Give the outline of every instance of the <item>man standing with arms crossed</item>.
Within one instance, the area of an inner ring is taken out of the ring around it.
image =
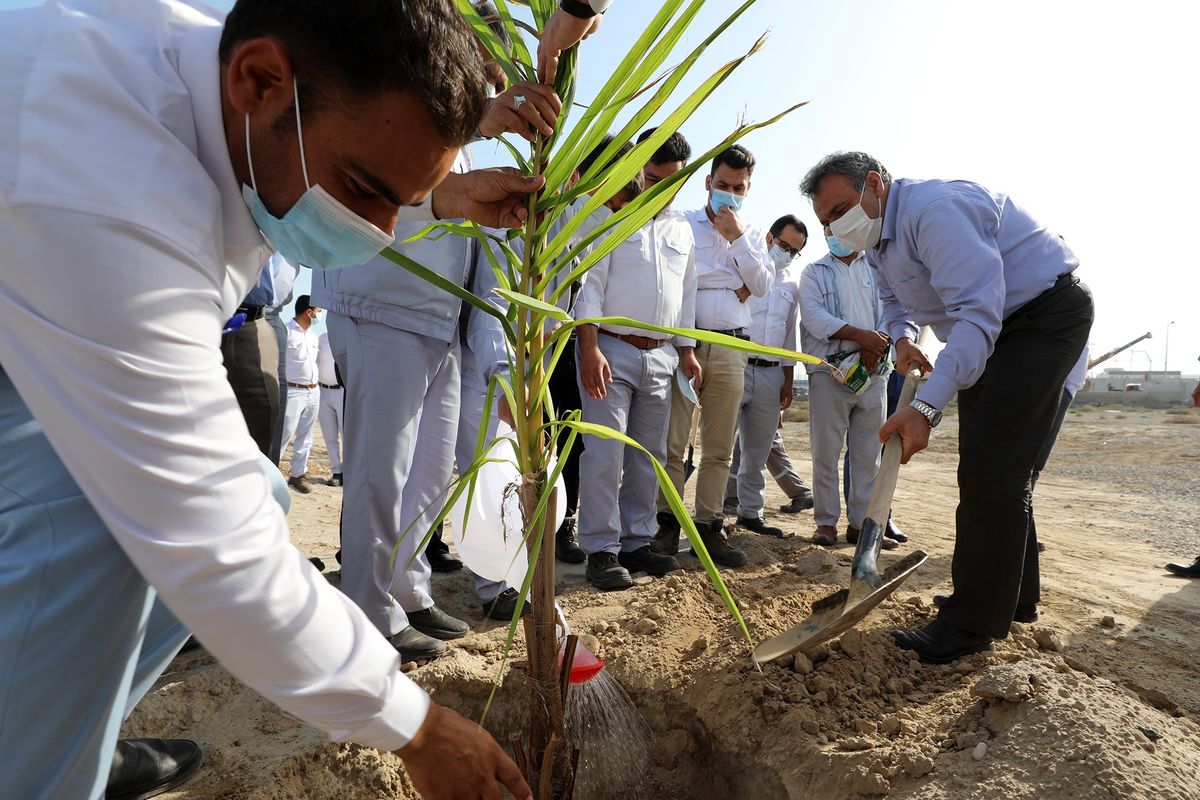
[[[775,274],[766,250],[764,232],[743,222],[738,212],[749,190],[755,163],[753,155],[741,145],[734,145],[716,156],[705,184],[710,196],[704,208],[684,214],[692,227],[695,241],[697,278],[696,327],[746,339],[752,316],[738,295],[739,289],[761,298],[769,292]],[[746,355],[731,349],[700,343],[694,351],[705,378],[696,388],[701,407],[700,420],[701,463],[698,470],[694,522],[713,561],[724,566],[742,566],[746,555],[728,544],[723,529],[723,503],[739,409],[744,388]],[[667,447],[667,470],[677,490],[682,494],[684,481],[684,456],[691,429],[693,407],[676,385],[674,390]],[[673,556],[678,550],[680,526],[660,492],[656,551]]]

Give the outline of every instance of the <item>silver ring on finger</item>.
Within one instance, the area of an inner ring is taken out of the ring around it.
[[[522,107],[527,101],[524,95],[519,94],[514,96],[514,111],[519,112]]]

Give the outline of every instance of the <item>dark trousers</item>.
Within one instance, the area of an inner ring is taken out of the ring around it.
[[[1035,487],[1041,472],[1045,467],[1050,456],[1067,413],[1073,401],[1073,395],[1064,387],[1057,412],[1050,431],[1035,462],[1034,468],[1031,480],[1031,488]]]
[[[262,453],[270,457],[276,428],[282,423],[280,383],[277,370],[279,355],[275,333],[263,318],[245,322],[239,329],[221,337],[221,350],[229,382],[233,389],[251,436]]]
[[[577,377],[576,347],[572,344],[567,346],[550,377],[549,390],[557,413],[560,418],[570,411],[580,410],[582,406]],[[575,516],[578,507],[579,485],[579,460],[584,448],[584,437],[577,436],[571,451],[564,464],[562,474],[566,492],[566,516]],[[558,435],[556,446],[559,451],[564,447],[568,434],[565,430]]]
[[[1037,603],[1040,598],[1038,551],[1032,504],[1031,477],[1059,410],[1064,382],[1084,347],[1094,318],[1091,294],[1082,284],[1072,282],[1048,290],[1005,320],[983,374],[973,386],[959,392],[959,502],[956,519],[956,540],[952,566],[954,592],[938,617],[966,631],[995,638],[1007,636],[1016,605]]]
[[[269,451],[267,455],[274,463],[278,463],[282,455],[283,443],[284,416],[281,410],[286,408],[287,400],[286,369],[286,352],[287,336],[286,327],[277,313],[266,313],[263,318],[275,334],[278,351],[276,370],[277,379],[280,389],[279,406],[280,412],[277,417]]]

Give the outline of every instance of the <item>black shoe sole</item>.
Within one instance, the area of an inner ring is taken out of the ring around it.
[[[627,576],[625,579],[615,578],[599,579],[591,576],[587,576],[588,582],[594,587],[602,591],[619,591],[631,588],[634,584],[631,577]]]
[[[933,665],[940,665],[949,664],[967,656],[983,652],[989,652],[994,650],[994,643],[990,641],[965,648],[949,655],[937,656],[925,653],[904,640],[899,634],[905,633],[902,631],[893,631],[892,636],[899,648],[916,654],[921,663]]]
[[[559,562],[570,564],[580,564],[586,562],[586,555],[581,549],[577,552],[565,553],[560,550],[556,549],[555,557]]]
[[[662,577],[668,574],[678,571],[680,568],[677,561],[672,565],[664,565],[652,567],[641,563],[622,560],[618,562],[630,573],[642,572],[654,577]]]
[[[196,756],[192,761],[180,766],[174,774],[160,783],[147,787],[141,787],[124,792],[114,794],[106,792],[103,800],[148,800],[179,787],[189,781],[199,769],[203,762],[203,751],[198,749]]]

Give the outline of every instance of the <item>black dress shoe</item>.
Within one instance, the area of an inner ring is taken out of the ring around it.
[[[586,559],[586,555],[578,544],[576,537],[576,518],[572,516],[566,516],[556,532],[556,545],[555,553],[556,559],[564,563],[575,564],[583,563]]]
[[[343,486],[343,473],[333,473],[331,477],[326,481],[327,485],[337,487]]]
[[[679,523],[672,512],[657,512],[658,529],[651,544],[652,549],[657,553],[665,555],[674,555],[678,553],[681,530]]]
[[[630,573],[644,572],[649,575],[659,577],[678,570],[679,566],[677,559],[673,556],[661,554],[654,552],[650,545],[646,545],[629,552],[621,552],[618,556],[618,563]]]
[[[419,631],[410,625],[388,638],[390,642],[397,650],[404,662],[419,661],[435,658],[446,652],[446,646],[444,642],[429,636]]]
[[[325,569],[325,564],[321,558],[317,557],[309,557],[308,560],[319,572],[323,572]]]
[[[519,594],[515,589],[507,588],[491,601],[482,604],[485,617],[494,620],[510,622],[515,611]],[[531,613],[531,606],[530,602],[525,602],[522,607],[521,615],[525,616]]]
[[[1028,623],[1037,622],[1039,615],[1037,609],[1036,604],[1018,604],[1014,612],[1013,621],[1020,623]],[[934,595],[932,599],[935,606],[940,608],[948,602],[950,596],[942,595]]]
[[[146,738],[119,740],[114,754],[105,792],[105,800],[145,800],[162,794],[185,783],[199,768],[202,758],[202,751],[196,743],[190,740]]]
[[[902,544],[909,541],[909,536],[896,526],[890,517],[889,518],[883,535],[887,538]]]
[[[426,556],[430,564],[431,569],[435,572],[444,573],[454,572],[463,568],[463,562],[450,554],[448,550],[437,549],[439,550],[426,550]]]
[[[609,552],[600,552],[588,555],[586,574],[587,580],[595,587],[603,591],[614,591],[627,589],[633,586],[633,582],[628,570],[620,564],[617,555]]]
[[[814,500],[813,495],[809,494],[792,498],[788,504],[779,507],[779,510],[784,513],[800,513],[814,507]]]
[[[1195,561],[1188,565],[1173,563],[1166,564],[1166,569],[1178,576],[1192,578],[1200,578],[1200,556]]]
[[[467,623],[447,614],[435,605],[417,612],[406,612],[410,626],[428,636],[442,640],[451,640],[461,638],[469,632],[470,628]]]
[[[892,635],[900,648],[915,651],[922,662],[932,664],[946,664],[968,655],[993,649],[993,639],[968,632],[939,619],[935,619],[922,629],[912,630],[893,630]]]
[[[763,519],[758,517],[750,518],[738,516],[737,525],[739,527],[759,534],[776,538],[784,538],[784,532],[779,528],[767,525]]]

